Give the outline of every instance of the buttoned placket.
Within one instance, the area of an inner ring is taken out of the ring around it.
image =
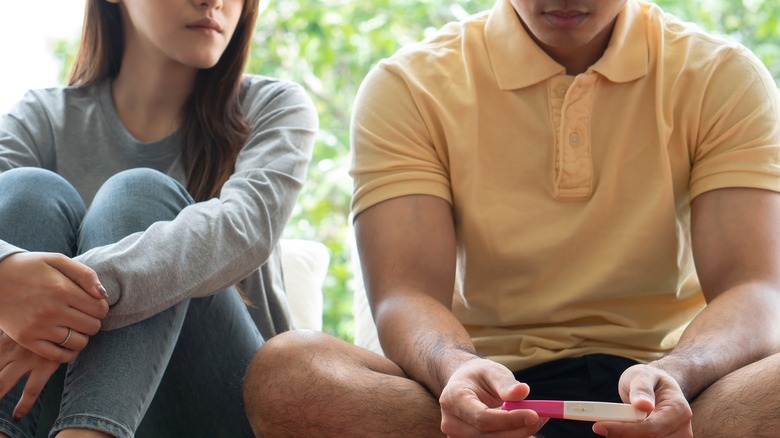
[[[590,131],[591,107],[597,75],[589,72],[575,77],[562,75],[551,78],[548,82],[548,87],[551,115],[555,131],[555,155],[554,159],[555,183],[555,197],[561,199],[587,199],[592,195],[593,171]]]

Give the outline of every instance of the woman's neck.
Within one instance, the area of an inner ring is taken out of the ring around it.
[[[112,83],[111,90],[117,115],[127,130],[139,141],[148,142],[160,139],[171,133],[180,126],[183,106],[192,91],[197,71],[171,62],[153,63],[147,57],[143,63],[126,52],[118,75]]]

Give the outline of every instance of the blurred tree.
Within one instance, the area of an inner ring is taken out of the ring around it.
[[[288,236],[318,240],[326,244],[331,251],[331,265],[324,289],[324,330],[346,340],[353,339],[351,242],[349,211],[352,183],[347,173],[349,158],[349,125],[352,103],[360,83],[371,67],[379,60],[389,56],[402,46],[417,41],[448,21],[466,17],[469,13],[488,8],[493,0],[376,0],[371,2],[348,0],[322,0],[315,2],[296,0],[262,2],[248,71],[292,80],[304,85],[316,104],[320,117],[321,130],[310,169],[308,184],[301,196],[287,231]]]
[[[360,83],[371,67],[381,59],[389,56],[403,46],[420,40],[447,22],[464,18],[470,14],[489,9],[495,0],[379,0],[369,1],[347,0],[262,0],[248,72],[288,79],[303,84],[314,100],[320,115],[321,130],[314,152],[308,183],[300,197],[293,217],[286,231],[286,237],[313,239],[325,243],[331,251],[331,264],[324,291],[324,330],[346,340],[353,340],[352,298],[351,235],[349,231],[349,204],[352,184],[347,172],[349,157],[349,125],[352,103]],[[780,83],[780,0],[656,0],[665,10],[712,32],[728,36],[750,47],[769,68],[776,80]],[[69,70],[76,42],[60,41],[54,47],[55,54],[62,62],[64,73]]]
[[[757,55],[768,68],[775,79],[776,83],[780,83],[780,0],[696,0],[683,2],[675,0],[656,0],[655,2],[666,11],[688,21],[696,23],[702,28],[717,34],[723,35],[748,47]]]

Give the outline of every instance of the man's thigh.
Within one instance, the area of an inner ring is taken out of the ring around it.
[[[694,436],[711,438],[726,437],[780,437],[780,362],[780,352],[737,370],[717,381],[695,399],[692,403]]]

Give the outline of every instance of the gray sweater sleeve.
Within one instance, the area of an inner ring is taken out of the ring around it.
[[[46,113],[42,111],[35,111],[23,116],[18,111],[0,115],[0,173],[13,168],[26,166],[33,167],[46,167],[51,168],[50,158],[52,153],[50,149],[42,151],[36,148],[38,137],[52,139],[51,130]],[[15,253],[26,251],[0,239],[0,260]],[[16,107],[37,106],[37,102],[29,92]],[[32,133],[29,128],[32,125],[38,127]],[[42,154],[48,154],[48,157],[42,157]]]
[[[244,100],[243,110],[250,126],[249,138],[239,154],[233,174],[223,187],[219,197],[187,207],[172,221],[157,222],[143,232],[133,234],[116,243],[88,251],[75,259],[94,269],[108,292],[111,309],[103,324],[104,329],[118,328],[147,318],[187,298],[206,296],[238,282],[255,270],[268,259],[279,239],[304,181],[318,125],[317,116],[312,102],[300,86],[285,82],[277,82],[260,91],[250,87]]]

